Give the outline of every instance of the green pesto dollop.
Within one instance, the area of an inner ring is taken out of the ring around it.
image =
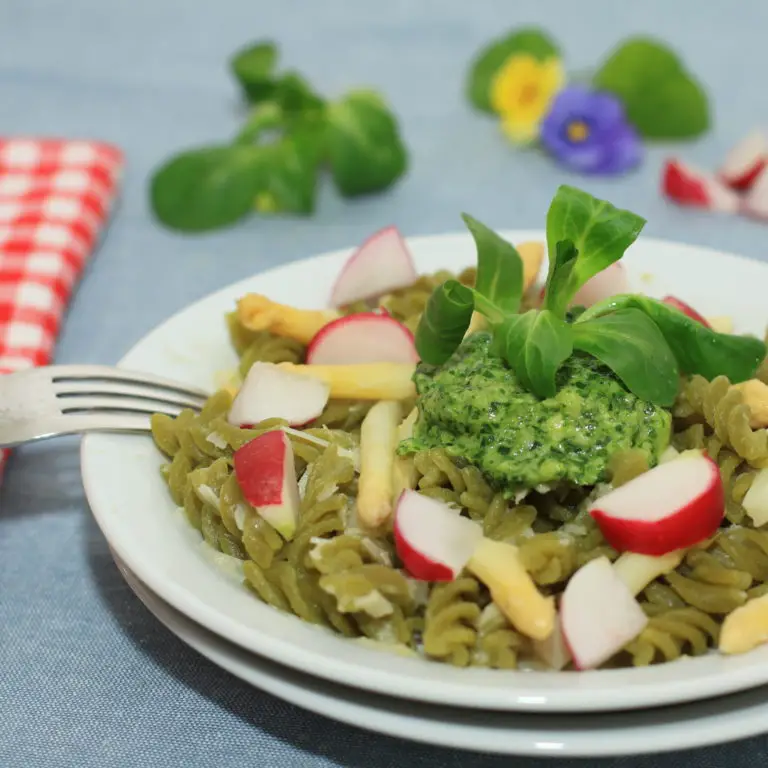
[[[587,486],[605,480],[608,462],[615,453],[633,448],[646,452],[650,466],[654,466],[670,439],[671,415],[666,411],[629,393],[612,372],[590,356],[576,355],[565,362],[557,376],[557,394],[543,401],[522,387],[506,363],[492,352],[492,339],[489,333],[477,333],[468,338],[443,366],[418,365],[414,378],[417,391],[419,416],[411,438],[399,445],[400,454],[432,448],[442,448],[451,456],[478,466],[495,485],[510,491],[561,482]]]

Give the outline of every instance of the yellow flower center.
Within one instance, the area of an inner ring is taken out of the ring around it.
[[[539,98],[540,90],[538,83],[534,82],[529,82],[520,87],[519,98],[519,104],[522,106],[527,106],[532,104]]]
[[[567,137],[571,142],[578,143],[585,141],[589,135],[589,126],[583,121],[579,120],[575,120],[570,122],[566,129]]]

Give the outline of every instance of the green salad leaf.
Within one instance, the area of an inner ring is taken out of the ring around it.
[[[258,168],[259,186],[255,200],[257,210],[270,213],[282,213],[311,214],[314,210],[318,174],[317,153],[318,149],[316,144],[312,139],[298,133],[294,135],[286,135],[280,141],[267,145],[257,147],[259,154]]]
[[[574,292],[570,290],[571,277],[579,254],[573,243],[569,240],[562,240],[556,243],[555,254],[551,267],[550,276],[545,288],[544,307],[554,312],[557,316],[561,317],[565,315],[568,304]]]
[[[178,155],[158,170],[152,181],[150,193],[152,204],[158,218],[169,226],[184,232],[200,232],[233,224],[251,212],[261,184],[260,174],[261,160],[258,146],[234,145],[189,150]]]
[[[572,327],[574,348],[592,355],[612,370],[632,393],[640,398],[664,406],[671,406],[677,396],[679,385],[679,373],[676,359],[664,336],[650,317],[638,309],[626,308],[582,322],[576,322]]]
[[[378,94],[361,90],[351,92],[341,99],[328,105],[326,135],[327,151],[333,178],[340,193],[346,197],[381,191],[392,185],[406,170],[408,161],[407,152],[401,138],[395,117]]]
[[[629,120],[644,137],[659,139],[675,139],[695,137],[705,132],[710,126],[708,99],[703,87],[686,71],[677,55],[659,41],[643,37],[628,39],[611,53],[594,77],[593,83],[596,88],[614,93],[622,102]]]
[[[284,125],[285,115],[279,104],[273,101],[263,101],[252,109],[244,126],[234,139],[235,143],[246,144],[253,144],[266,132],[279,129]]]
[[[478,309],[492,321],[500,321],[504,315],[517,312],[520,306],[523,290],[523,266],[521,258],[513,245],[483,224],[468,214],[462,214],[462,218],[473,237],[476,245],[478,266],[475,287],[475,302]]]
[[[541,397],[553,397],[556,393],[556,374],[563,362],[570,357],[573,351],[573,332],[571,326],[547,309],[539,311],[533,310],[509,317],[498,327],[496,341],[521,384]]]
[[[272,98],[275,88],[274,72],[278,57],[277,46],[271,42],[259,42],[250,45],[237,52],[231,60],[230,67],[249,101],[254,104]]]
[[[460,344],[469,326],[474,309],[474,297],[472,289],[455,280],[448,280],[434,290],[427,303],[416,332],[415,341],[417,351],[424,362],[434,365],[441,365],[447,361]]]
[[[666,408],[673,404],[679,390],[680,372],[701,375],[710,380],[722,374],[735,383],[751,378],[766,355],[766,345],[757,338],[716,333],[668,304],[638,294],[618,295],[587,308],[570,306],[575,292],[590,278],[620,259],[644,226],[645,219],[572,187],[560,186],[547,215],[547,240],[551,256],[542,309],[520,313],[523,265],[515,248],[470,215],[462,215],[474,238],[477,249],[478,271],[474,290],[451,279],[436,289],[429,300],[416,333],[417,350],[424,361],[437,366],[445,362],[461,343],[470,324],[473,309],[488,318],[493,336],[492,349],[511,366],[522,385],[542,399],[556,394],[558,369],[575,351],[592,356],[612,370],[629,391],[641,399]]]
[[[567,281],[558,288],[558,306],[562,311],[578,290],[592,277],[621,258],[627,249],[637,238],[646,222],[643,218],[629,211],[620,209],[581,190],[567,185],[560,185],[548,211],[546,223],[548,253],[557,254],[558,243],[565,241],[571,242],[578,252],[578,257],[570,270]],[[557,264],[557,258],[550,262],[548,285]]]
[[[262,41],[241,49],[231,58],[230,67],[252,109],[230,145],[216,145],[183,152],[158,166],[150,183],[150,203],[157,219],[167,227],[184,232],[196,232],[230,226],[251,213],[286,213],[306,215],[314,212],[319,174],[329,169],[341,194],[348,197],[381,191],[393,185],[406,172],[408,157],[394,114],[379,94],[370,90],[355,90],[328,104],[312,87],[304,76],[296,71],[277,71],[278,50],[274,42]]]
[[[698,374],[710,380],[719,375],[726,375],[734,384],[752,377],[766,354],[765,343],[754,337],[717,333],[689,317],[676,308],[657,300],[640,295],[623,294],[609,298],[590,307],[576,320],[576,325],[591,322],[595,319],[629,308],[635,308],[646,314],[657,326],[672,350],[682,371],[689,374]]]
[[[299,73],[291,71],[284,74],[276,81],[273,98],[288,116],[297,113],[304,115],[313,112],[321,112],[326,104],[323,99],[315,93],[306,80]]]
[[[544,60],[559,55],[558,47],[545,32],[537,28],[522,28],[494,41],[478,53],[471,65],[466,85],[467,98],[479,110],[492,113],[490,98],[491,85],[496,74],[509,57],[516,54],[528,54],[540,60]]]

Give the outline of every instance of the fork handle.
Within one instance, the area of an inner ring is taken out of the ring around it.
[[[132,413],[116,414],[104,413],[102,414],[71,414],[45,419],[44,424],[40,421],[21,421],[14,423],[8,423],[3,426],[0,448],[10,448],[26,443],[62,436],[98,431],[115,432],[142,433],[151,432],[150,414]]]

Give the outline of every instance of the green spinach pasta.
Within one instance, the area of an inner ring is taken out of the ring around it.
[[[586,308],[574,305],[575,290],[558,300],[571,278],[558,278],[558,261],[543,286],[536,282],[544,246],[493,240],[494,259],[484,262],[484,249],[495,235],[471,219],[480,265],[455,276],[444,271],[342,303],[332,310],[301,310],[250,294],[225,319],[239,366],[199,412],[152,416],[152,437],[165,459],[160,469],[171,497],[208,546],[241,562],[244,585],[258,600],[339,635],[458,667],[586,669],[652,665],[715,651],[733,653],[752,649],[768,635],[768,395],[764,343],[752,338],[716,333],[676,308],[636,295],[608,296]],[[654,376],[606,352],[601,335],[607,325],[630,346],[635,333],[654,339]],[[625,617],[622,627],[586,608],[580,590],[608,584],[604,615]],[[583,648],[580,625],[605,622],[605,643]],[[609,207],[615,228],[628,227],[634,215]],[[504,271],[509,297],[488,277],[491,268]],[[689,338],[684,354],[674,351]]]

